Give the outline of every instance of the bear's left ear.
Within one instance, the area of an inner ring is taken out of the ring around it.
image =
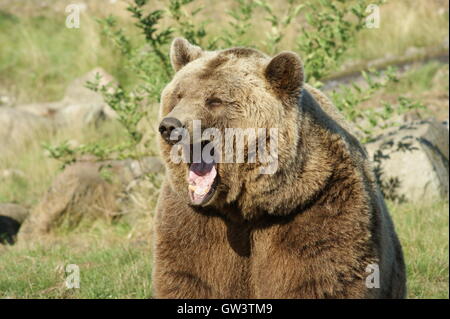
[[[272,58],[265,70],[265,77],[274,88],[278,91],[289,94],[298,94],[303,85],[304,80],[303,65],[298,55],[293,52],[283,52]]]
[[[176,73],[178,71],[184,66],[195,59],[199,58],[202,53],[202,49],[195,45],[193,45],[183,38],[175,38],[171,44],[170,53],[170,57],[172,66]]]

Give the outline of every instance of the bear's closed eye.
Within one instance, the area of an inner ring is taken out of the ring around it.
[[[223,101],[221,99],[217,98],[213,97],[215,98],[209,98],[206,100],[206,104],[211,107],[217,107],[223,105]]]

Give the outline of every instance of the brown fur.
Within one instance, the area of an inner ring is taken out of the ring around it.
[[[327,98],[319,91],[303,83],[303,68],[299,58],[292,52],[281,53],[272,59],[255,50],[239,48],[216,52],[200,51],[185,40],[177,38],[172,46],[171,58],[176,72],[173,81],[163,90],[160,117],[177,117],[189,130],[192,119],[201,119],[203,127],[268,128],[275,127],[279,129],[278,156],[279,168],[274,175],[259,175],[260,164],[217,164],[220,181],[217,191],[208,205],[201,207],[189,205],[186,179],[188,164],[174,164],[169,160],[170,145],[160,140],[161,152],[167,167],[167,176],[160,195],[156,219],[153,282],[155,298],[405,298],[405,270],[401,248],[388,212],[374,179],[365,151],[353,135],[349,126]],[[366,288],[367,266],[375,263],[380,266],[380,288]],[[222,105],[211,107],[205,102],[212,97],[220,99]]]

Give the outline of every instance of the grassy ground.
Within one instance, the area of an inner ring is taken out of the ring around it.
[[[407,70],[399,76],[399,82],[391,84],[384,89],[380,90],[369,100],[359,105],[359,107],[363,108],[379,106],[381,100],[395,104],[397,100],[398,96],[404,96],[416,101],[420,102],[427,107],[417,112],[423,118],[433,117],[441,121],[449,118],[449,84],[448,80],[449,74],[449,65],[436,61],[431,61],[423,64],[414,64]]]
[[[400,240],[403,246],[407,266],[408,286],[408,298],[449,298],[449,227],[448,202],[428,204],[430,205],[416,204],[390,205],[391,213],[393,217]]]
[[[39,243],[33,244],[28,247],[15,247],[0,249],[0,298],[147,298],[151,296],[151,246],[149,242],[144,240],[130,239],[131,230],[129,225],[125,223],[113,224],[105,224],[100,222],[87,229],[65,234],[55,235],[51,238],[41,239]],[[67,264],[75,264],[79,266],[80,272],[80,289],[66,289],[66,282],[67,274],[66,269]]]
[[[398,1],[389,1],[384,5],[380,7],[380,29],[365,29],[359,34],[356,47],[348,56],[349,59],[365,60],[370,60],[393,55],[401,56],[409,49],[413,48],[442,46],[448,37],[448,11],[444,10],[448,7],[448,2],[445,1],[402,0]]]

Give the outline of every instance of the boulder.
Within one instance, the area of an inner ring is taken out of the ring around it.
[[[14,204],[6,203],[2,203],[0,206],[0,244],[13,244],[15,241],[15,237],[19,230],[20,226],[24,221],[28,215],[28,210],[18,205]]]
[[[110,83],[116,84],[116,82],[112,75],[108,74],[106,71],[99,67],[97,67],[78,78],[77,78],[70,83],[66,89],[65,93],[64,100],[70,100],[75,101],[79,103],[103,103],[103,99],[101,95],[97,93],[86,87],[86,83],[89,81],[93,82],[96,78],[96,74],[100,74],[100,80],[99,85],[101,86],[106,85]]]
[[[67,104],[62,102],[64,101],[59,101],[55,102],[45,102],[39,103],[21,104],[16,106],[16,109],[30,113],[35,115],[38,116],[46,118],[53,118],[59,110],[63,109],[66,105]]]
[[[95,124],[102,120],[116,118],[116,113],[105,103],[101,94],[85,87],[88,81],[95,82],[96,74],[100,74],[101,78],[99,84],[101,86],[110,83],[113,85],[117,84],[113,77],[99,67],[94,69],[71,82],[66,89],[65,95],[62,100],[54,102],[47,102],[26,104],[16,106],[17,109],[27,112],[40,117],[52,119],[57,127],[83,127],[90,124]]]
[[[436,120],[432,119],[407,123],[398,128],[390,130],[372,142],[365,145],[370,157],[374,160],[375,169],[384,187],[385,196],[392,199],[400,199],[415,202],[439,199],[448,199],[449,189],[449,133],[445,126]]]
[[[84,75],[76,79],[68,85],[63,101],[68,105],[83,106],[90,106],[95,109],[94,112],[96,112],[96,109],[100,109],[104,117],[109,119],[117,117],[116,113],[104,101],[102,95],[86,87],[87,81],[94,82],[98,73],[100,76],[99,86],[110,84],[115,86],[117,83],[113,77],[101,68],[97,67]],[[93,118],[88,116],[84,119],[90,120]],[[85,108],[86,112],[89,108]]]
[[[34,138],[41,133],[51,132],[54,128],[53,122],[48,119],[17,109],[16,108],[2,107],[0,110],[0,154],[3,154],[10,150],[11,147],[22,144],[28,140]]]
[[[97,103],[85,104],[74,102],[60,109],[55,115],[55,122],[58,127],[62,127],[81,128],[92,124],[96,125],[107,118],[102,105]]]
[[[140,161],[130,160],[95,162],[91,160],[84,160],[76,162],[66,167],[63,172],[56,177],[47,193],[33,210],[21,229],[18,236],[19,241],[27,241],[37,235],[44,235],[51,232],[55,228],[63,224],[70,229],[74,228],[83,220],[93,220],[101,218],[111,220],[121,215],[120,204],[123,200],[122,194],[133,180],[140,178],[143,174],[160,172],[164,168],[158,158],[147,158]]]

